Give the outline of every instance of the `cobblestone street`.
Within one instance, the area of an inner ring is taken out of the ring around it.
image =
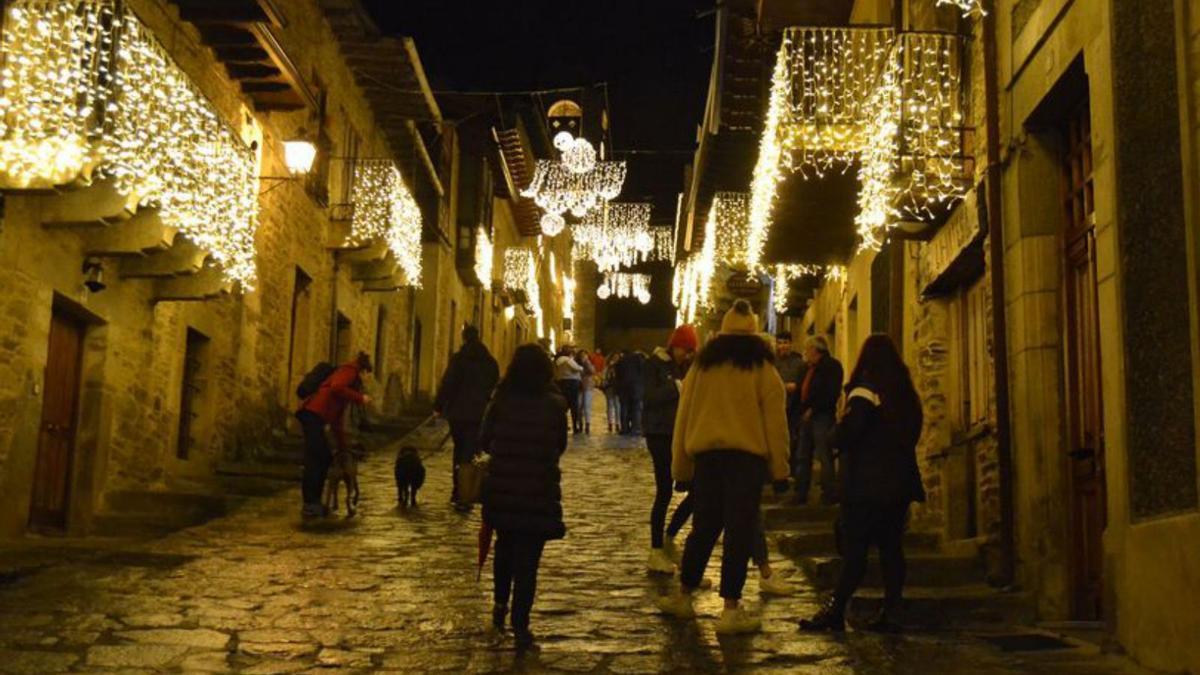
[[[569,537],[546,548],[533,620],[543,651],[518,658],[508,640],[488,628],[490,567],[475,581],[477,511],[464,516],[448,507],[449,452],[437,448],[445,427],[430,425],[412,436],[425,450],[429,477],[418,509],[404,513],[394,506],[390,451],[380,449],[361,466],[362,495],[359,516],[301,530],[294,490],[250,502],[226,517],[143,545],[50,547],[5,553],[9,563],[23,555],[27,566],[7,576],[0,587],[0,669],[12,672],[209,672],[286,673],[312,669],[475,672],[529,671],[612,672],[707,672],[723,670],[789,672],[1122,672],[1122,663],[1073,650],[1069,656],[1030,661],[1002,654],[971,638],[952,634],[915,634],[893,639],[852,632],[842,638],[806,636],[795,631],[795,619],[813,611],[819,599],[782,559],[777,565],[802,588],[795,597],[762,602],[764,633],[752,637],[717,640],[712,625],[721,605],[715,591],[703,592],[696,623],[674,623],[656,615],[651,600],[668,582],[647,576],[643,570],[648,535],[644,524],[652,484],[649,461],[638,441],[600,434],[574,444],[563,462]],[[755,575],[751,575],[746,596],[759,605]]]

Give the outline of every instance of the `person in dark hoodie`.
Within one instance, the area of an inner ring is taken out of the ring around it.
[[[900,606],[905,574],[905,561],[902,544],[911,503],[926,501],[915,450],[923,428],[922,407],[908,370],[890,337],[877,333],[866,339],[848,385],[846,409],[835,433],[835,442],[841,454],[841,476],[842,570],[832,600],[812,618],[799,622],[802,631],[844,631],[845,608],[865,575],[869,546],[878,546],[885,592],[885,601],[878,615],[866,627],[870,630],[893,632],[899,629],[895,615]]]
[[[482,449],[491,454],[488,474],[483,487],[483,522],[495,530],[493,625],[502,631],[511,598],[511,618],[517,649],[524,650],[534,646],[534,637],[529,627],[531,610],[536,591],[537,573],[545,542],[565,537],[561,496],[559,460],[567,446],[567,403],[553,383],[554,370],[548,355],[537,344],[519,347],[484,417],[480,439]]]
[[[621,433],[625,435],[640,435],[642,431],[642,398],[644,394],[644,371],[647,358],[643,352],[631,350],[625,353],[615,367],[615,371],[622,418]]]
[[[479,333],[476,327],[467,324],[462,331],[463,346],[451,358],[443,377],[434,404],[434,411],[448,421],[454,446],[453,457],[453,483],[451,501],[458,505],[458,474],[460,465],[472,461],[475,455],[480,427],[484,412],[499,378],[499,369],[496,361],[479,339]]]
[[[643,430],[654,467],[655,495],[650,514],[651,544],[647,567],[651,573],[673,573],[675,569],[672,552],[664,549],[666,517],[672,498],[671,453],[676,413],[683,379],[698,347],[698,337],[694,326],[684,324],[676,328],[671,335],[666,348],[658,347],[647,360],[644,375],[644,403],[642,417]]]

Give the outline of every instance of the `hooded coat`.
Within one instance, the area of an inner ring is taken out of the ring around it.
[[[680,399],[681,381],[686,373],[674,361],[666,349],[658,347],[647,360],[644,372],[644,392],[642,420],[644,435],[672,436],[674,430],[676,414]]]
[[[565,536],[561,498],[559,459],[567,447],[567,401],[551,387],[540,393],[528,395],[513,391],[499,391],[484,415],[480,438],[480,448],[492,456],[482,494],[484,522],[498,531],[523,533],[551,539],[559,539]]]
[[[893,504],[925,501],[926,497],[916,457],[916,448],[923,426],[923,415],[919,405],[909,414],[891,420],[885,415],[878,390],[869,383],[857,382],[847,386],[847,410],[835,433],[835,445],[840,451],[842,487],[842,500],[847,503]]]
[[[434,404],[434,410],[443,416],[448,422],[475,425],[479,424],[499,379],[499,365],[480,340],[469,340],[451,358],[440,385]]]

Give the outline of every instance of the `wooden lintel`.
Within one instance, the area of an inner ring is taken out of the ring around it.
[[[122,222],[132,217],[138,211],[138,198],[133,195],[124,194],[117,191],[114,179],[108,178],[78,189],[61,192],[44,198],[41,211],[43,226],[48,228],[77,227],[104,227]]]

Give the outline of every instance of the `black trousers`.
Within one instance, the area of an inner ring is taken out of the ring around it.
[[[494,601],[496,605],[507,606],[512,598],[511,625],[515,631],[528,631],[530,622],[530,614],[536,592],[538,568],[546,540],[540,536],[526,533],[498,531],[493,560],[494,588]]]
[[[329,442],[325,432],[326,422],[314,412],[302,410],[295,414],[301,425],[305,444],[303,461],[304,465],[302,477],[302,500],[305,505],[320,505],[322,501],[322,494],[328,470],[332,460],[332,454]]]
[[[582,384],[580,380],[572,379],[562,379],[557,381],[557,385],[567,402],[570,413],[570,417],[573,431],[580,431],[582,428],[582,418],[579,412],[579,402]]]
[[[695,501],[693,527],[686,543],[681,566],[681,583],[688,588],[698,588],[717,540],[724,531],[722,555],[720,594],[723,599],[736,600],[741,597],[758,529],[759,508],[766,471],[766,459],[753,454],[737,450],[710,450],[696,455],[692,494]]]
[[[892,606],[898,605],[901,600],[906,571],[906,563],[903,551],[903,539],[908,517],[909,503],[848,503],[841,506],[842,538],[841,545],[843,560],[843,567],[834,595],[835,606],[843,610],[861,583],[866,571],[869,547],[873,545],[878,547],[885,592],[885,603]]]
[[[664,543],[664,528],[666,524],[666,517],[671,501],[673,484],[671,471],[672,453],[672,436],[655,434],[646,436],[646,442],[653,464],[655,484],[655,493],[650,515],[651,543],[652,548],[661,548]]]
[[[458,484],[459,466],[472,461],[476,454],[480,429],[480,423],[455,421],[450,423],[451,435],[453,444],[452,493],[452,500],[457,501],[458,497]]]
[[[694,507],[692,493],[688,492],[684,498],[677,506],[670,518],[666,531],[668,537],[675,537],[681,530],[693,513]],[[751,558],[754,564],[760,567],[767,562],[769,553],[765,535],[765,528],[760,509],[760,515],[758,521],[751,554]]]
[[[642,397],[638,394],[636,390],[627,390],[621,392],[619,397],[620,401],[622,421],[622,433],[641,433],[642,407]]]

